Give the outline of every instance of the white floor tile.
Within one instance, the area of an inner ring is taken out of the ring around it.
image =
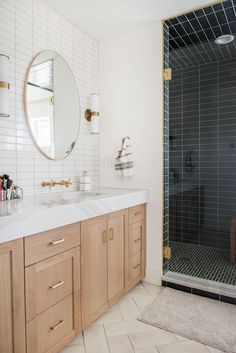
[[[126,297],[120,300],[119,303],[118,302],[124,320],[131,320],[136,319],[139,317],[140,313],[137,306],[134,301],[132,297],[128,296],[126,296]]]
[[[156,297],[156,295],[144,294],[146,295],[135,295],[133,298],[135,302],[138,306],[146,306],[152,302]]]
[[[151,283],[143,282],[143,285],[150,295],[156,295],[160,294],[163,289],[163,287],[152,284]]]
[[[137,332],[142,332],[151,329],[153,330],[153,327],[136,320],[130,320],[126,321],[114,323],[104,325],[107,336],[113,336],[129,334]]]
[[[158,353],[158,351],[156,347],[152,347],[152,348],[137,349],[136,348],[135,353]]]
[[[59,353],[85,353],[85,350],[84,345],[71,345],[66,347]]]
[[[185,341],[189,341],[189,339],[178,335],[175,335],[175,336],[177,340],[177,341],[181,342]]]
[[[160,353],[209,353],[209,351],[206,346],[203,345],[199,343],[193,341],[189,341],[187,342],[179,342],[175,344],[164,345],[160,346],[157,347]]]
[[[109,311],[120,311],[120,309],[118,303],[115,303],[115,304],[111,306],[108,310]]]
[[[123,318],[120,311],[108,311],[103,314],[95,321],[94,325],[109,323],[123,321]]]
[[[113,353],[134,353],[134,351],[128,336],[126,335],[122,335],[120,336],[116,336],[108,337],[108,343],[110,348],[110,352]]]
[[[143,348],[154,347],[158,345],[176,343],[176,339],[174,335],[170,333],[160,330],[156,329],[154,330],[149,330],[149,331],[132,334],[129,335],[131,341],[133,346],[135,349],[139,348]]]
[[[84,338],[86,353],[109,353],[109,351],[105,334],[104,330],[102,325],[93,325],[84,331]]]
[[[131,290],[127,295],[133,297],[137,295],[143,295],[148,294],[148,292],[143,285],[144,284],[139,284]]]
[[[223,353],[223,352],[190,340],[181,336],[173,334],[167,331],[146,324],[137,320],[139,316],[139,311],[143,310],[148,303],[158,294],[161,289],[160,287],[146,283],[137,286],[118,303],[114,305],[93,324],[89,328],[84,331],[84,340],[82,335],[76,338],[65,348],[60,353]]]
[[[69,345],[76,345],[80,344],[81,345],[82,344],[83,346],[84,342],[83,339],[83,335],[82,334],[72,340]]]

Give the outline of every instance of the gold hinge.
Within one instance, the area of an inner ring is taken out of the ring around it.
[[[171,68],[166,68],[168,69],[164,69],[163,72],[163,79],[166,80],[171,80],[172,76],[172,72]]]
[[[171,260],[171,247],[167,246],[169,247],[164,247],[163,250],[163,256],[164,258],[169,260],[170,258]]]

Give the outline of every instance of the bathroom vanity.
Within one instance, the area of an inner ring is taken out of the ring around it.
[[[85,193],[73,192],[47,195],[9,202],[7,210],[2,208],[0,212],[0,276],[1,280],[0,301],[0,351],[6,353],[57,353],[77,335],[97,318],[143,278],[145,274],[146,224],[146,204],[149,198],[146,191],[110,189],[101,189],[96,193]]]

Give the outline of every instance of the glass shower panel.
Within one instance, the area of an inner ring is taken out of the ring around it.
[[[172,79],[169,84],[169,237],[172,250],[172,258],[169,264],[169,270],[187,275],[232,285],[236,285],[236,266],[233,254],[235,250],[236,218],[236,57],[225,60],[179,68],[172,68]]]

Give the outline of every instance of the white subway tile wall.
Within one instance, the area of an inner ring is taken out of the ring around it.
[[[24,188],[25,195],[47,191],[41,187],[41,181],[48,179],[55,179],[70,178],[74,189],[78,189],[78,177],[86,169],[92,177],[92,187],[99,187],[99,135],[90,135],[90,127],[83,116],[85,110],[88,106],[90,93],[99,91],[98,82],[98,53],[99,47],[98,42],[66,19],[47,6],[41,0],[0,0],[0,53],[4,53],[10,56],[10,69],[9,74],[11,87],[10,94],[10,118],[0,118],[0,174],[5,173],[9,174],[16,184]],[[73,152],[64,161],[51,161],[43,156],[34,145],[28,130],[24,109],[24,82],[27,69],[30,62],[37,53],[47,49],[56,51],[64,57],[73,71],[79,89],[81,110],[81,121],[79,137]]]

